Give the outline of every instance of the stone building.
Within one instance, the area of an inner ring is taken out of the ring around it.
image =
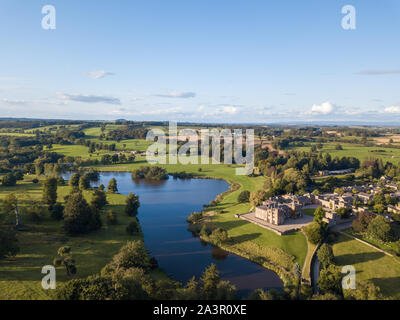
[[[264,202],[262,206],[257,207],[255,211],[255,217],[262,220],[266,221],[268,223],[275,225],[280,225],[284,224],[286,219],[298,217],[302,215],[302,210],[301,212],[302,205],[297,203],[293,201],[289,203],[282,203],[275,201],[269,200]]]

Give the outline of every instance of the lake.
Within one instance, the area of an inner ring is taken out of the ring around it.
[[[118,189],[121,194],[127,195],[131,192],[139,195],[140,205],[138,217],[144,234],[144,240],[147,248],[157,260],[161,268],[172,278],[181,282],[185,283],[194,275],[198,280],[203,272],[212,262],[216,264],[223,280],[229,280],[236,286],[241,297],[258,288],[282,288],[283,284],[277,274],[248,260],[207,244],[187,230],[188,226],[186,219],[192,212],[202,210],[203,204],[207,204],[218,195],[229,189],[229,184],[224,181],[207,179],[175,179],[171,177],[167,180],[159,181],[132,180],[130,172],[108,172],[100,174],[100,180],[95,185],[104,184],[106,187],[110,179],[114,177],[117,181]]]

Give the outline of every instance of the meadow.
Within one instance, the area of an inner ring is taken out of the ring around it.
[[[41,268],[46,265],[52,265],[59,246],[71,246],[78,272],[77,277],[85,277],[98,272],[110,261],[112,257],[126,241],[142,239],[142,233],[131,236],[126,233],[125,229],[132,218],[128,217],[123,211],[126,196],[107,193],[107,199],[109,203],[102,212],[101,216],[103,223],[101,230],[87,235],[70,237],[61,230],[62,222],[53,221],[47,214],[41,222],[32,222],[28,216],[21,214],[21,221],[27,230],[18,232],[20,252],[14,257],[0,262],[0,300],[21,299],[51,299],[51,292],[43,290],[41,286]],[[33,176],[29,176],[15,187],[5,188],[1,186],[0,199],[4,199],[5,195],[11,192],[15,193],[21,207],[28,206],[34,201],[40,200],[42,195],[42,187],[43,177],[39,177],[41,181],[37,184],[32,183]],[[117,225],[108,226],[105,221],[105,212],[111,209],[117,213],[118,221]],[[57,267],[57,285],[61,286],[67,280],[65,268]],[[58,190],[58,201],[63,202],[64,196],[70,192],[70,186],[60,186]],[[92,190],[84,191],[85,198],[90,201],[92,194]],[[154,274],[157,278],[164,275],[159,269]],[[13,222],[14,215],[4,217]]]
[[[372,158],[376,158],[381,159],[385,162],[389,162],[393,163],[398,164],[400,163],[400,149],[394,148],[387,148],[379,146],[366,146],[354,144],[346,143],[340,143],[343,149],[344,150],[336,150],[337,143],[323,143],[323,148],[318,150],[324,153],[329,153],[333,157],[356,157],[361,161],[365,159]],[[317,145],[317,143],[309,143],[302,147],[297,147],[291,150],[306,151],[310,151],[311,145]]]
[[[400,299],[400,264],[398,260],[361,243],[344,235],[339,235],[333,246],[333,250],[335,257],[335,262],[338,266],[353,265],[356,270],[356,281],[370,281],[381,288],[382,292],[385,296],[394,298],[395,299]]]

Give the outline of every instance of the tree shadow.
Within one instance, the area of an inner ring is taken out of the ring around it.
[[[253,240],[261,236],[261,233],[254,233],[250,234],[244,234],[239,236],[233,237],[232,238],[233,241],[237,244],[242,243],[244,242]]]
[[[228,231],[232,229],[240,227],[250,222],[240,219],[238,219],[236,220],[224,222],[220,222],[219,221],[218,226]]]
[[[348,254],[347,254],[336,256],[337,261],[344,261],[349,262],[352,264],[354,264],[366,262],[374,260],[377,260],[385,256],[385,254],[381,252],[370,252],[366,253]]]
[[[381,288],[383,294],[385,295],[389,295],[399,297],[400,295],[400,277],[390,277],[386,278],[373,278],[369,280],[375,285]]]

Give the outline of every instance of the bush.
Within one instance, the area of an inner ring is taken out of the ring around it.
[[[18,241],[16,237],[15,231],[12,230],[0,229],[0,259],[4,258],[5,257],[15,256],[19,251]]]
[[[200,222],[203,217],[202,213],[200,212],[194,212],[187,218],[187,222],[192,224],[196,224],[196,223]]]
[[[238,200],[240,203],[244,203],[249,202],[250,194],[250,192],[246,190],[244,191],[243,191],[239,194],[238,199]]]
[[[62,204],[60,203],[56,203],[51,209],[50,211],[51,217],[55,220],[59,221],[63,219],[63,212],[64,208]]]
[[[101,221],[99,216],[99,212],[97,208],[93,206],[89,206],[82,194],[79,192],[69,194],[65,202],[64,215],[64,223],[63,228],[68,234],[72,235],[81,234],[96,230],[101,228]]]
[[[95,207],[100,210],[106,205],[108,204],[107,199],[106,193],[104,191],[100,190],[95,190],[93,197],[91,201],[91,205]]]
[[[133,235],[140,232],[139,226],[137,222],[132,222],[126,227],[126,231],[129,235]]]
[[[132,179],[139,179],[143,178],[151,180],[163,180],[168,179],[167,171],[163,168],[155,166],[143,166],[138,169],[133,170],[132,175]]]
[[[200,231],[200,236],[208,236],[210,235],[212,231],[207,225],[203,225]]]
[[[323,240],[324,232],[323,228],[318,223],[314,222],[310,224],[305,228],[305,232],[309,241],[313,244],[317,244],[319,243]]]
[[[211,233],[210,238],[215,241],[215,242],[219,244],[222,243],[226,242],[230,239],[228,235],[227,231],[221,228],[217,228]]]
[[[2,181],[2,185],[7,187],[14,186],[16,185],[17,181],[17,179],[13,173],[8,173],[3,177]]]
[[[107,213],[107,215],[106,219],[107,225],[116,225],[117,223],[117,214],[111,210],[110,209]]]
[[[134,217],[138,214],[138,208],[140,207],[139,196],[132,193],[130,193],[126,199],[125,213],[129,216]]]
[[[34,205],[28,208],[27,211],[28,219],[33,222],[35,222],[37,223],[42,221],[44,217],[45,210],[47,211],[46,209],[36,204],[34,204]]]
[[[369,236],[375,239],[386,242],[391,240],[391,228],[389,223],[385,218],[381,216],[377,216],[372,220],[368,226],[367,231]]]

